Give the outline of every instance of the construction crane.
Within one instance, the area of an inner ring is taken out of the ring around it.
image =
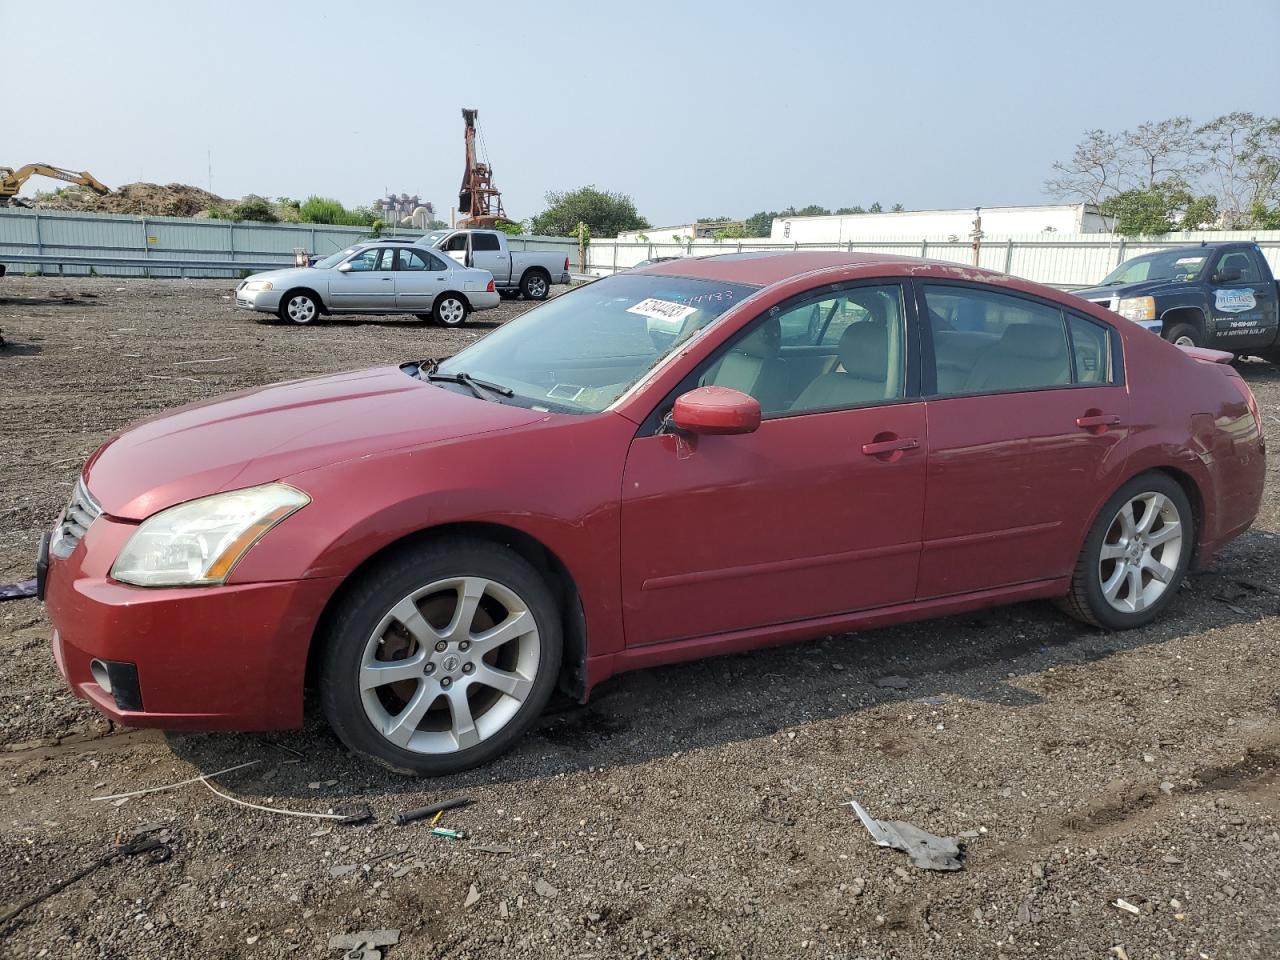
[[[459,213],[466,215],[462,223],[469,227],[493,227],[500,221],[507,221],[501,198],[501,192],[493,185],[491,167],[477,159],[475,141],[477,133],[476,123],[478,109],[463,108],[466,166],[459,195]]]
[[[26,202],[18,198],[18,193],[29,178],[38,175],[60,180],[87,187],[102,196],[110,193],[110,189],[91,174],[86,171],[77,172],[41,163],[32,163],[16,169],[0,166],[0,206],[30,206]]]

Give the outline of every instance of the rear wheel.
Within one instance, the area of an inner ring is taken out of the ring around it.
[[[549,278],[539,270],[529,270],[521,280],[521,291],[527,299],[536,300],[545,300],[549,294],[550,284]]]
[[[325,637],[320,676],[322,704],[331,726],[348,747],[398,771],[421,775],[442,775],[474,767],[507,750],[539,716],[554,689],[561,658],[561,626],[551,592],[536,570],[518,554],[486,541],[451,538],[404,549],[371,569],[341,604]]]
[[[1065,600],[1066,611],[1085,622],[1108,629],[1126,629],[1146,624],[1160,615],[1176,593],[1189,563],[1195,535],[1193,514],[1186,494],[1171,477],[1154,471],[1135,478],[1123,486],[1101,510],[1087,538],[1073,574],[1071,591]]]
[[[445,294],[437,299],[433,305],[432,316],[436,323],[448,327],[457,327],[464,324],[469,313],[469,309],[466,301],[456,294]]]
[[[1183,346],[1204,347],[1204,337],[1196,326],[1186,323],[1177,323],[1166,333],[1166,339],[1176,345]]]
[[[286,322],[301,325],[307,325],[317,320],[320,315],[320,306],[313,294],[303,291],[292,291],[282,299],[279,309],[279,316]]]

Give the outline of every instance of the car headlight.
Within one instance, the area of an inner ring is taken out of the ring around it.
[[[1156,318],[1154,298],[1148,297],[1121,299],[1117,305],[1116,312],[1126,319],[1131,321],[1152,320]]]
[[[269,291],[273,289],[273,285],[271,281],[256,280],[251,280],[245,283],[244,289],[248,292],[258,292]]]
[[[309,496],[286,484],[273,483],[189,501],[157,513],[143,522],[116,559],[110,574],[114,579],[139,586],[191,586],[223,583],[241,558],[271,528],[310,502]]]

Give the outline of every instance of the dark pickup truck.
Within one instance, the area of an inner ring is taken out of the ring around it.
[[[1209,347],[1242,355],[1254,355],[1280,364],[1280,289],[1259,247],[1253,242],[1225,242],[1179,247],[1134,257],[1121,263],[1097,287],[1072,291],[1075,295],[1105,307],[1179,345]]]

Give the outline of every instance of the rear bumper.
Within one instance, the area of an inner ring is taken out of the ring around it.
[[[306,660],[315,624],[337,581],[324,579],[245,584],[203,588],[148,589],[115,582],[104,574],[133,527],[101,516],[69,558],[50,562],[46,580],[46,602],[52,626],[52,656],[73,692],[114,721],[127,726],[201,730],[255,730],[297,727],[301,722]],[[91,666],[94,660],[134,665],[142,710],[126,709],[95,679]]]
[[[560,276],[560,278],[557,282],[563,285],[567,285],[571,283],[571,276],[569,272],[563,272]]]
[[[501,296],[496,290],[492,292],[485,291],[473,292],[466,293],[466,295],[473,311],[481,311],[495,308],[501,304]]]

